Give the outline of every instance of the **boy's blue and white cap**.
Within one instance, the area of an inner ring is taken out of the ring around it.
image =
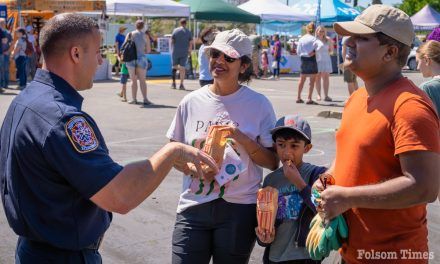
[[[310,126],[306,120],[304,119],[299,115],[295,114],[296,115],[288,115],[280,118],[276,123],[275,128],[274,128],[270,131],[272,135],[279,130],[286,128],[292,129],[298,132],[311,142],[311,138],[312,139]]]

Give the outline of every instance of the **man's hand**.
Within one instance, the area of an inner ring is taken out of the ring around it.
[[[352,207],[349,198],[347,194],[348,190],[348,187],[343,187],[335,185],[331,185],[321,192],[321,202],[318,208],[319,214],[323,217],[325,222],[328,223],[332,219],[348,210]]]
[[[273,242],[274,241],[275,233],[275,229],[274,227],[271,233],[265,230],[261,232],[259,231],[258,227],[255,228],[256,234],[257,236],[260,241],[265,244],[269,244]]]
[[[219,170],[214,159],[204,152],[196,148],[180,143],[176,143],[176,151],[177,157],[174,162],[174,166],[178,166],[183,164],[190,163],[194,164],[196,171],[196,175],[201,178],[205,177],[204,176],[204,171],[202,168],[203,164],[207,166],[213,173],[217,174]]]
[[[296,188],[300,191],[304,189],[307,185],[303,179],[302,178],[298,170],[295,165],[291,160],[287,160],[286,162],[283,162],[283,169],[284,175],[291,183],[295,185]]]

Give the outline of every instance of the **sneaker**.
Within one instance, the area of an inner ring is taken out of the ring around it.
[[[301,99],[297,99],[296,102],[297,103],[303,103],[305,102]]]
[[[120,97],[122,97],[122,93],[117,93],[116,95]]]
[[[127,103],[129,104],[137,104],[137,100],[132,100]]]
[[[173,82],[170,88],[172,89],[176,89],[176,84],[174,83]]]
[[[120,100],[123,102],[127,102],[127,99],[123,98]]]
[[[183,84],[182,83],[179,87],[180,90],[186,90]]]
[[[327,96],[327,97],[324,98],[324,101],[328,102],[332,102],[332,98],[331,98]]]

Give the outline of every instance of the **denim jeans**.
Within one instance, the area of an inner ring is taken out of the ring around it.
[[[7,88],[9,84],[9,68],[10,62],[9,64],[10,55],[0,55],[0,87],[5,88]]]
[[[19,85],[21,88],[25,88],[23,87],[26,86],[27,81],[26,66],[26,56],[20,56],[15,59],[15,60],[17,71],[17,76],[19,79]]]

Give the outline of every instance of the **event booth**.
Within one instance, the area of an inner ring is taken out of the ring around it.
[[[169,0],[107,0],[106,6],[107,10],[107,15],[122,16],[133,16],[153,18],[165,18],[190,17],[190,7],[185,4],[179,3]],[[147,76],[167,76],[171,75],[172,68],[171,55],[171,38],[158,38],[158,53],[147,54],[149,65],[147,72]]]
[[[440,13],[438,12],[430,6],[429,5],[425,5],[422,9],[411,17],[411,20],[416,30],[431,30],[439,26],[440,26]]]
[[[241,9],[258,16],[261,18],[261,22],[256,31],[261,35],[268,35],[267,29],[263,34],[263,29],[274,27],[276,28],[276,33],[280,34],[287,33],[292,33],[301,29],[302,23],[316,20],[316,15],[305,14],[305,13],[296,11],[291,7],[277,1],[265,0],[251,0],[238,6]],[[283,48],[282,57],[280,63],[280,72],[284,73],[299,72],[300,60],[297,55],[292,55]],[[271,64],[273,59],[269,51],[269,64]],[[268,34],[272,36],[275,32]]]
[[[0,4],[5,5],[7,14],[7,28],[15,40],[14,33],[17,27],[33,27],[36,37],[46,21],[58,13],[69,12],[96,11],[102,11],[105,7],[105,0],[79,0],[75,1],[61,0],[0,0]],[[16,70],[14,61],[12,60],[10,67],[10,80],[15,81],[15,74]],[[108,61],[104,61],[105,64],[109,65]]]

